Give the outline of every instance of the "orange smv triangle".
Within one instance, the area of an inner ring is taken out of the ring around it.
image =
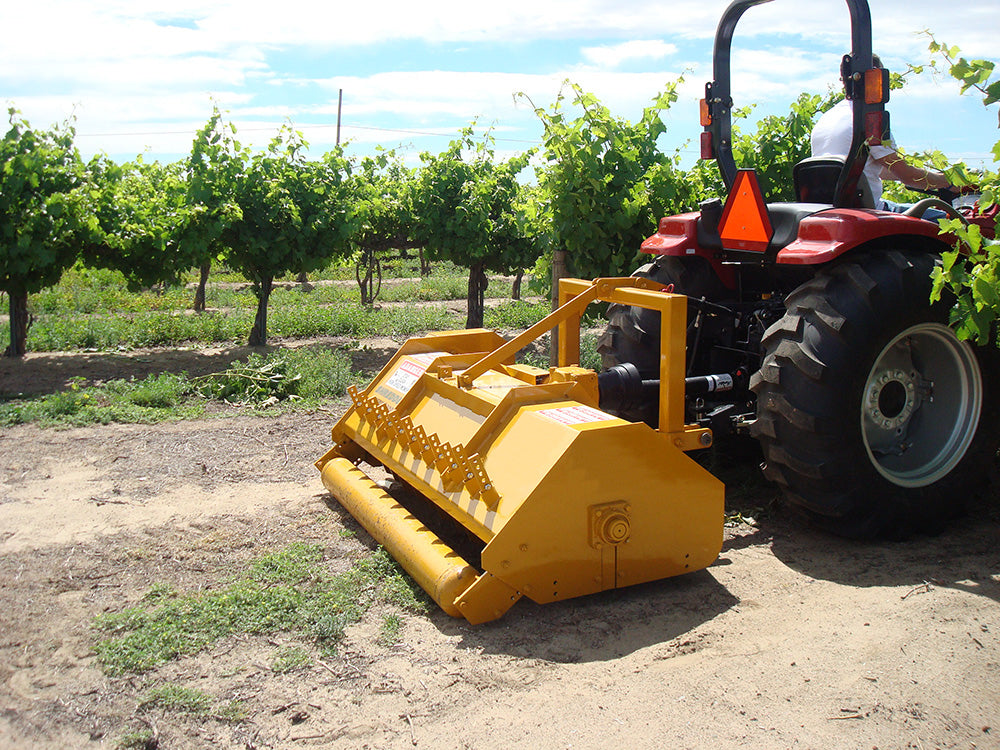
[[[765,251],[773,234],[773,230],[755,171],[751,169],[739,169],[737,173],[718,226],[724,248],[757,251]]]

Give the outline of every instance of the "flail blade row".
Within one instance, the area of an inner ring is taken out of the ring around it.
[[[482,458],[478,453],[469,455],[462,444],[453,445],[441,441],[436,433],[428,434],[423,427],[413,423],[409,416],[390,409],[385,403],[373,397],[366,396],[354,386],[349,386],[348,391],[360,421],[374,426],[379,445],[388,452],[396,445],[417,457],[425,464],[438,472],[445,492],[459,492],[465,489],[471,498],[482,501],[490,511],[497,509],[500,499],[500,495],[486,472]]]

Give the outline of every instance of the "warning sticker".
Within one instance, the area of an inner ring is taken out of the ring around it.
[[[607,421],[614,420],[618,418],[604,412],[582,405],[577,405],[537,411],[538,413],[556,422],[568,425]]]
[[[415,355],[406,355],[412,360],[422,364],[425,370],[433,361],[442,356],[446,356],[446,352],[429,352]]]
[[[407,360],[403,360],[395,371],[384,384],[389,387],[400,392],[406,392],[416,383],[429,366]]]
[[[435,352],[415,355],[410,355],[402,360],[394,372],[385,382],[386,386],[402,393],[406,393],[418,381],[433,361],[439,357],[442,353]]]

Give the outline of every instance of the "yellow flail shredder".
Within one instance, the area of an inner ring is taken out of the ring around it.
[[[710,430],[684,423],[686,297],[667,293],[650,280],[632,277],[586,281],[571,279],[560,282],[560,308],[510,342],[486,329],[447,332],[409,339],[365,390],[351,389],[352,405],[332,430],[333,447],[316,462],[326,488],[399,563],[447,613],[475,624],[498,619],[522,596],[544,604],[686,573],[711,565],[722,547],[724,486],[685,453],[712,444]],[[589,303],[599,300],[661,311],[661,357],[658,429],[621,419],[599,409],[598,375],[579,366],[580,316]],[[558,326],[558,366],[547,369],[514,363],[514,355],[530,342]],[[364,467],[380,467],[416,491],[406,508],[365,472]]]

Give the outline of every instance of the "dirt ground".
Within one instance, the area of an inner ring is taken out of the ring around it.
[[[405,617],[400,640],[388,647],[377,640],[383,612],[372,612],[349,630],[336,658],[318,659],[307,669],[277,675],[269,666],[285,636],[231,638],[202,653],[143,674],[112,678],[101,672],[93,654],[93,617],[136,603],[155,582],[188,591],[217,584],[254,557],[297,540],[322,544],[329,569],[338,571],[372,546],[369,538],[323,489],[311,463],[326,449],[338,404],[329,410],[264,418],[243,415],[153,426],[102,426],[57,431],[22,425],[0,433],[0,748],[114,748],[127,732],[148,731],[159,748],[1000,748],[1000,521],[994,504],[937,536],[900,543],[852,543],[806,529],[777,510],[727,530],[722,555],[710,569],[679,578],[544,607],[522,600],[499,622],[475,628],[435,610]],[[95,380],[167,369],[210,370],[238,350],[122,354],[32,355],[26,363],[0,366],[0,391],[35,392],[60,387],[76,374]],[[138,704],[151,688],[169,682],[209,693],[219,706],[238,699],[247,711],[243,720],[191,716]],[[746,506],[769,506],[773,493],[764,486]],[[384,340],[364,351],[375,360],[394,347]]]

